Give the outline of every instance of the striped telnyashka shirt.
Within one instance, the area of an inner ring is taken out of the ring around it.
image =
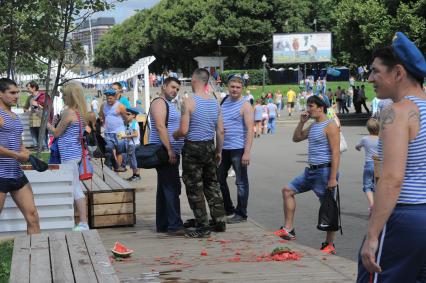
[[[10,114],[0,109],[0,116],[3,121],[3,125],[0,129],[0,146],[10,150],[19,152],[21,148],[23,127],[19,118],[16,115],[16,118],[11,117]],[[19,178],[23,176],[23,172],[20,167],[20,163],[16,159],[2,156],[0,156],[0,178],[4,178],[15,179]]]
[[[405,204],[421,204],[426,203],[426,150],[425,152],[426,144],[426,101],[413,96],[406,96],[405,98],[410,100],[417,105],[420,113],[420,129],[415,139],[409,142],[405,173],[404,179],[399,197],[396,203]],[[383,161],[382,142],[379,138],[378,151],[380,159]]]
[[[169,116],[167,125],[167,129],[170,142],[174,152],[179,155],[183,146],[184,141],[182,138],[178,140],[174,140],[173,136],[173,132],[180,128],[180,124],[181,116],[179,112],[176,108],[175,104],[169,101],[165,100],[168,105],[169,112]],[[150,129],[149,143],[157,144],[161,142],[157,129],[155,126],[155,120],[152,114],[150,114]]]
[[[334,121],[331,119],[321,122],[314,122],[311,127],[308,136],[308,163],[312,165],[316,165],[320,164],[329,163],[331,162],[331,151],[329,143],[327,137],[325,133],[325,128],[329,123]]]
[[[77,120],[76,122],[69,124],[62,135],[58,139],[58,144],[61,161],[77,160],[82,158],[82,149],[80,135],[80,124]],[[82,118],[80,117],[81,126],[83,127],[84,125]]]
[[[215,136],[216,128],[218,120],[219,112],[219,106],[217,100],[214,98],[205,99],[198,96],[199,95],[194,95],[193,98],[195,102],[195,111],[191,115],[188,134],[187,133],[186,139],[190,141],[206,141],[213,140]]]
[[[224,140],[223,149],[227,150],[236,149],[244,149],[245,143],[247,133],[247,129],[245,125],[243,117],[240,112],[242,107],[246,101],[242,97],[240,100],[234,101],[229,97],[223,102],[222,107],[222,112],[224,127]]]

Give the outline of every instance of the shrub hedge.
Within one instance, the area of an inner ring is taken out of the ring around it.
[[[228,80],[228,76],[238,74],[242,76],[243,76],[245,72],[247,72],[249,76],[249,84],[252,85],[262,85],[263,83],[263,69],[251,69],[249,70],[227,70],[219,73],[220,76],[222,80],[222,83],[227,84]],[[268,74],[268,70],[265,70],[265,85],[268,85],[270,82]]]

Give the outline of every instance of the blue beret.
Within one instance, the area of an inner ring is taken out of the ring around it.
[[[426,77],[426,62],[424,57],[420,50],[416,46],[413,42],[408,39],[405,34],[401,32],[397,32],[393,39],[392,47],[397,56],[402,62],[404,66],[414,77],[422,79],[422,78]]]
[[[115,95],[116,93],[117,92],[113,89],[107,89],[106,91],[105,89],[103,93],[108,96],[109,95]]]
[[[136,115],[140,114],[139,110],[135,109],[137,108],[130,107],[125,109],[127,110],[126,111]]]

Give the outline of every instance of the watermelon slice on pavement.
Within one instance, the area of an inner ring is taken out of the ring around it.
[[[116,241],[114,246],[112,250],[111,250],[114,255],[114,256],[119,257],[128,257],[134,252],[132,251],[134,250],[130,249],[122,244],[120,242]]]

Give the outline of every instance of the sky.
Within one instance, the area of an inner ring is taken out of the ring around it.
[[[135,14],[135,10],[141,10],[145,8],[150,8],[161,1],[159,0],[127,0],[121,3],[114,1],[110,1],[115,3],[115,9],[109,11],[103,12],[99,12],[93,15],[92,18],[105,17],[114,17],[116,22],[116,23],[120,23]]]

